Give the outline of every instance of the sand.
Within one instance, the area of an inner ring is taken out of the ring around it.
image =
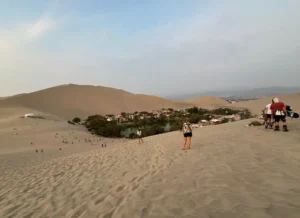
[[[12,116],[7,113],[0,118],[1,151],[0,160],[1,171],[0,178],[0,217],[71,217],[132,218],[145,217],[158,218],[231,218],[235,217],[252,218],[293,218],[300,217],[300,125],[298,120],[289,121],[290,133],[276,132],[259,127],[245,127],[249,120],[195,129],[194,133],[192,150],[182,151],[182,133],[176,132],[144,138],[144,145],[138,145],[136,140],[117,140],[100,138],[90,135],[84,128],[72,126],[61,120],[48,119],[44,120],[28,120],[17,118],[24,109],[11,110]],[[63,144],[61,138],[76,142],[75,144]],[[94,140],[94,145],[84,142],[85,137]],[[104,141],[108,144],[106,148],[101,148]],[[16,130],[19,135],[13,135]],[[37,121],[38,125],[32,127]],[[36,147],[40,152],[35,152]],[[32,140],[34,145],[29,144]]]

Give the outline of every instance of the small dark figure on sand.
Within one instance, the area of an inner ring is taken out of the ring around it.
[[[38,150],[36,150],[36,153],[38,153]]]

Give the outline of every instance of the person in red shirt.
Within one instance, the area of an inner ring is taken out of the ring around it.
[[[279,122],[282,121],[283,123],[283,129],[286,133],[288,131],[287,126],[286,119],[287,113],[285,104],[282,102],[280,102],[278,98],[274,98],[273,97],[271,106],[270,108],[272,112],[272,116],[274,117],[275,123],[275,127],[274,131],[279,131]]]

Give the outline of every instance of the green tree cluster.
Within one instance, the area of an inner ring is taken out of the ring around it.
[[[219,115],[224,115],[222,116],[237,114],[241,111],[240,110],[236,110],[228,108],[218,108],[216,109],[211,111],[210,113],[212,114]]]
[[[94,115],[88,117],[85,123],[85,125],[89,131],[90,131],[98,135],[100,135],[106,137],[121,137],[121,135],[122,127],[118,125],[116,121],[114,121],[108,122],[103,116],[99,115]]]
[[[81,119],[77,117],[76,117],[72,120],[74,123],[78,123],[81,122]]]

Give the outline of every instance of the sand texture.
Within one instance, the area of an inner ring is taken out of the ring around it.
[[[293,218],[300,217],[300,126],[298,121],[290,122],[290,133],[276,132],[257,127],[244,127],[250,121],[243,121],[223,125],[201,128],[194,131],[193,145],[191,150],[182,152],[182,136],[180,132],[176,132],[145,138],[144,145],[138,145],[136,141],[111,141],[106,148],[102,148],[100,143],[94,146],[81,143],[88,150],[76,153],[68,152],[71,148],[68,144],[63,149],[64,155],[57,149],[50,149],[51,140],[54,144],[55,139],[51,133],[39,142],[49,141],[50,145],[44,146],[44,153],[35,153],[33,149],[21,152],[0,155],[1,174],[0,179],[0,217],[86,217],[117,218],[122,217],[135,218],[142,217],[169,218],[173,217],[188,218],[231,218],[235,217],[252,218]],[[73,129],[69,131],[62,131],[58,134],[71,134],[67,138],[87,136],[80,130]],[[94,148],[89,151],[87,147]]]

